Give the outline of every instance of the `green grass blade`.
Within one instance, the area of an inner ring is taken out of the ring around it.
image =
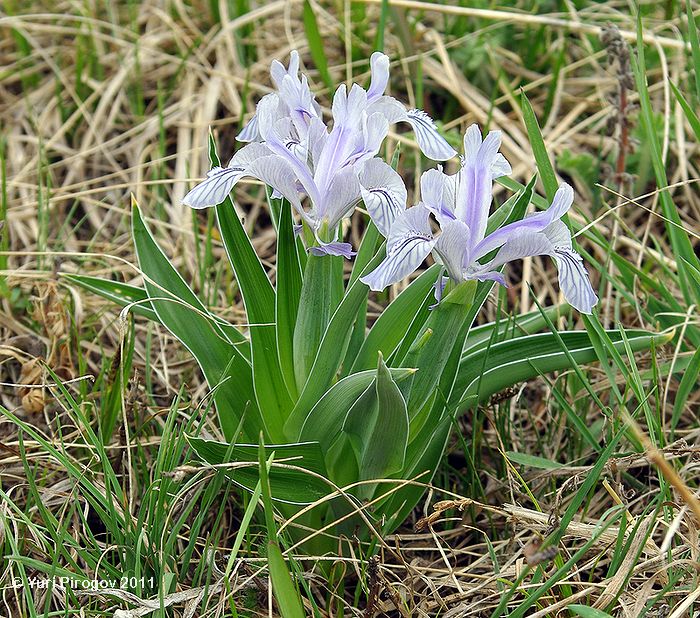
[[[270,455],[268,460],[267,451],[263,444],[261,435],[258,451],[259,455],[259,473],[268,539],[267,550],[268,567],[272,585],[272,590],[281,614],[282,618],[304,618],[303,606],[298,591],[294,585],[288,568],[281,551],[277,538],[277,528],[274,517],[270,485],[268,478],[268,470],[274,458],[274,452]]]
[[[331,92],[334,90],[334,85],[328,68],[328,64],[323,39],[320,33],[315,13],[309,0],[304,0],[303,9],[303,19],[304,27],[311,55],[322,79]]]
[[[555,171],[549,157],[539,125],[534,111],[524,91],[521,92],[522,108],[525,124],[539,173],[543,183],[547,199],[551,202],[558,187],[558,183]]]
[[[700,303],[700,287],[687,271],[686,262],[700,270],[700,261],[694,252],[692,244],[683,225],[677,209],[667,189],[668,184],[665,166],[662,157],[661,149],[655,127],[654,114],[647,83],[645,54],[641,14],[639,14],[637,24],[637,59],[631,58],[639,96],[641,123],[645,133],[657,185],[661,189],[659,196],[667,232],[677,260],[680,285],[686,304]]]

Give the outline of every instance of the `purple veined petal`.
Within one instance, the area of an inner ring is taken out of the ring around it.
[[[328,255],[337,256],[341,256],[347,259],[349,259],[357,253],[352,250],[352,245],[349,243],[341,242],[337,242],[326,243],[322,243],[318,246],[313,246],[309,248],[309,252],[317,256]]]
[[[361,193],[356,170],[352,167],[347,167],[334,175],[328,190],[322,197],[323,204],[314,204],[314,215],[318,220],[325,218],[331,231],[345,217],[349,215],[360,199]]]
[[[423,110],[413,109],[407,111],[404,120],[411,125],[414,131],[417,142],[422,152],[429,158],[433,160],[440,161],[450,159],[458,154],[455,150],[438,131],[434,122]]]
[[[416,270],[430,253],[436,242],[432,235],[428,221],[429,211],[424,207],[419,205],[407,210],[396,219],[387,242],[386,256],[383,262],[373,271],[360,279],[373,290],[380,291],[388,286],[401,280]]]
[[[301,224],[294,224],[293,227],[293,232],[295,237],[299,236],[302,233],[303,229],[303,225]]]
[[[571,207],[574,197],[573,189],[567,183],[562,183],[554,196],[551,206],[546,210],[528,216],[522,220],[511,223],[495,231],[482,240],[474,249],[472,259],[477,260],[499,247],[503,245],[511,239],[525,232],[536,233],[544,230],[553,223],[559,220]],[[562,228],[558,228],[559,238],[554,245],[559,245],[564,242]],[[570,233],[563,223],[568,239],[568,247],[571,247]]]
[[[443,173],[440,166],[436,169],[428,170],[422,174],[420,181],[421,201],[435,216],[440,225],[456,218],[454,212],[456,196],[456,185],[457,175],[448,175]]]
[[[416,270],[430,253],[436,241],[420,235],[404,236],[389,249],[383,262],[373,271],[360,279],[374,291],[382,291],[388,286],[402,280]]]
[[[462,281],[464,268],[470,263],[469,254],[469,248],[472,234],[468,226],[464,223],[457,220],[447,222],[441,226],[442,232],[435,245],[435,249],[446,269],[451,279],[456,282]]]
[[[384,93],[388,84],[389,78],[389,68],[390,62],[388,56],[376,50],[371,56],[370,60],[371,74],[370,86],[367,92],[367,96],[368,102],[372,102],[381,97]]]
[[[593,307],[598,303],[598,298],[592,287],[581,256],[576,252],[570,249],[563,249],[557,248],[553,256],[558,269],[559,286],[567,302],[581,313],[590,314]]]
[[[285,68],[283,64],[277,60],[273,60],[270,69],[270,74],[273,82],[278,89],[279,85],[284,77],[288,75],[297,77],[299,69],[299,54],[295,49],[290,52],[289,68]]]
[[[207,175],[206,179],[197,185],[184,196],[183,203],[188,206],[195,209],[201,209],[218,205],[224,201],[228,196],[236,183],[247,174],[245,167],[214,167]]]
[[[405,238],[411,236],[418,236],[433,240],[433,236],[429,221],[430,210],[419,204],[404,211],[395,221],[391,228],[389,236],[387,238],[387,253],[391,250],[394,245],[400,242]]]
[[[243,142],[254,142],[262,140],[258,129],[258,119],[255,113],[245,125],[236,137],[237,140]]]
[[[378,158],[373,158],[366,162],[359,175],[361,195],[370,216],[380,232],[384,237],[388,237],[392,225],[398,216],[406,210],[407,192],[400,175],[384,161]]]

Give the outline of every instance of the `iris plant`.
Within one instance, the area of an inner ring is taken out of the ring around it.
[[[501,134],[492,131],[483,141],[476,125],[467,129],[459,172],[448,176],[440,168],[426,171],[420,183],[422,201],[408,209],[404,180],[377,154],[391,124],[408,121],[424,154],[440,161],[456,155],[427,116],[386,95],[389,61],[383,53],[372,54],[370,88],[340,86],[332,102],[332,123],[325,120],[293,51],[288,68],[274,61],[271,71],[276,91],[261,98],[254,116],[238,137],[245,142],[226,167],[214,167],[205,180],[186,195],[185,202],[196,209],[215,205],[217,224],[247,315],[236,325],[210,312],[161,251],[135,204],[132,219],[133,238],[144,282],[142,288],[76,274],[70,279],[167,328],[194,355],[210,387],[224,442],[188,435],[189,444],[199,457],[215,465],[232,460],[249,462],[232,473],[233,481],[253,492],[259,486],[259,463],[274,456],[288,464],[269,469],[270,492],[285,517],[302,517],[300,530],[319,530],[330,521],[344,521],[348,512],[365,511],[386,534],[397,527],[420,500],[425,486],[406,479],[429,482],[443,455],[456,414],[472,411],[502,390],[547,371],[568,369],[573,359],[561,347],[576,351],[575,363],[591,362],[598,357],[586,331],[539,332],[568,307],[557,307],[513,317],[516,327],[497,322],[471,328],[495,282],[503,284],[502,265],[527,256],[549,255],[558,263],[560,287],[571,306],[589,313],[597,300],[563,218],[573,202],[573,189],[562,183],[549,208],[516,221],[532,200],[534,181],[520,191],[505,225],[487,234],[494,179],[512,171],[499,150]],[[275,203],[277,250],[274,285],[234,209],[229,191],[243,176],[259,179],[285,200]],[[351,256],[352,248],[340,237],[340,221],[363,201],[386,244],[367,226],[349,280],[343,276],[342,261],[327,255]],[[432,252],[439,263],[416,276],[370,323],[367,313],[369,287],[378,291],[412,273]],[[643,331],[609,331],[604,335],[619,351],[648,348],[657,337]],[[349,538],[370,536],[363,521],[354,517],[334,529]],[[337,551],[337,536],[321,537],[311,551]],[[302,251],[293,225],[300,219],[311,256]],[[109,441],[117,417],[104,421],[102,432]],[[341,497],[324,499],[337,486],[347,487]],[[215,166],[217,161],[212,137],[209,149]],[[319,502],[307,513],[298,505]],[[428,311],[434,293],[441,301]],[[583,435],[597,448],[596,437]]]

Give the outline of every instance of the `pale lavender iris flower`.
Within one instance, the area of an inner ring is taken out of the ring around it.
[[[431,120],[420,111],[406,109],[396,100],[383,94],[388,81],[389,60],[384,54],[374,53],[371,60],[372,74],[368,91],[355,84],[349,91],[342,84],[335,93],[332,107],[333,125],[329,132],[304,75],[299,76],[299,56],[292,52],[288,69],[275,60],[271,66],[271,75],[277,91],[262,98],[251,121],[244,128],[237,139],[250,142],[237,152],[226,167],[216,167],[209,172],[206,179],[191,190],[182,201],[195,209],[221,204],[241,177],[253,177],[272,187],[275,195],[287,198],[315,235],[317,245],[310,249],[313,253],[352,256],[352,246],[338,240],[338,225],[362,199],[380,230],[386,234],[390,223],[406,208],[406,191],[402,180],[392,168],[376,156],[387,134],[390,123],[406,121],[414,127],[418,143],[427,155],[442,160],[457,154],[439,134]],[[310,207],[302,207],[300,193],[309,196]]]
[[[401,213],[390,225],[386,248],[386,258],[376,269],[361,280],[374,290],[381,290],[411,274],[432,251],[443,265],[449,279],[457,283],[467,279],[494,280],[503,285],[505,281],[498,269],[507,263],[530,256],[550,255],[558,266],[560,287],[568,303],[583,313],[590,313],[598,299],[591,286],[582,258],[573,248],[570,231],[561,219],[572,206],[574,195],[572,188],[565,183],[561,184],[549,208],[503,227],[486,236],[486,229],[492,198],[493,179],[510,173],[510,166],[499,152],[501,133],[493,130],[483,141],[478,126],[471,125],[464,136],[464,154],[459,172],[451,177],[438,169],[426,171],[421,178],[421,203]],[[438,236],[433,233],[429,218],[432,213],[442,231]],[[484,263],[479,262],[496,250],[495,256]],[[443,284],[441,279],[436,290],[439,299]]]

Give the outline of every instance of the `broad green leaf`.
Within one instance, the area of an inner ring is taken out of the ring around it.
[[[325,466],[319,444],[314,442],[305,443],[266,445],[265,450],[268,458],[274,452],[276,462],[286,464],[301,469],[292,469],[272,466],[269,476],[273,499],[292,504],[307,504],[319,499],[329,493],[329,485],[324,480],[303,471],[308,470],[326,478]],[[258,454],[258,444],[236,444],[232,447],[226,443],[187,436],[188,441],[198,457],[210,464],[215,465],[230,463],[250,463],[250,466],[237,467],[227,472],[233,482],[252,493],[259,481]]]
[[[526,336],[494,344],[490,348],[465,354],[461,361],[452,398],[452,405],[470,407],[487,400],[493,395],[508,387],[533,378],[543,373],[571,368],[571,363],[554,333],[550,332]],[[583,331],[557,333],[575,362],[582,365],[598,359],[588,333]],[[669,335],[631,329],[627,334],[631,349],[637,351],[648,349],[654,341],[657,345],[668,341]],[[617,350],[624,350],[624,344],[618,331],[606,331]]]
[[[541,457],[524,453],[508,451],[506,453],[507,458],[512,462],[529,467],[552,470],[553,469],[559,469],[565,467],[563,464]]]
[[[435,394],[435,388],[439,383],[447,362],[455,345],[459,345],[460,351],[465,339],[459,340],[461,335],[466,336],[468,328],[464,329],[477,289],[477,281],[467,281],[460,284],[447,294],[432,312],[417,343],[417,347],[413,353],[410,349],[406,359],[406,366],[414,366],[417,370],[409,389],[403,390],[408,404],[409,415],[412,419]],[[423,335],[429,335],[424,341]]]
[[[278,356],[275,323],[275,292],[235,210],[230,196],[216,208],[219,231],[241,292],[249,325],[254,390],[258,406],[262,413],[268,434],[274,440],[282,440],[282,426],[293,404],[283,377]],[[210,133],[209,151],[212,166],[220,165],[213,138]]]
[[[339,369],[346,352],[353,325],[363,301],[368,296],[368,287],[358,279],[351,286],[333,315],[316,350],[315,359],[301,393],[285,427],[286,435],[296,435],[310,410],[331,385]],[[379,252],[365,268],[364,272],[368,272],[378,264],[382,256]],[[328,259],[327,255],[319,259]],[[295,335],[295,352],[297,340]]]
[[[418,311],[431,291],[436,279],[440,266],[436,264],[432,266],[418,277],[388,305],[377,319],[367,335],[363,344],[352,366],[352,372],[362,371],[376,366],[378,352],[382,353],[385,358],[389,358],[401,342]]]
[[[352,374],[340,380],[325,393],[314,406],[305,418],[298,439],[305,442],[310,441],[318,441],[324,454],[340,433],[346,415],[355,402],[372,383],[376,376],[376,370],[368,370]],[[413,369],[399,369],[390,369],[392,378],[396,383],[415,373]]]
[[[402,470],[404,464],[408,437],[409,422],[406,405],[400,390],[391,375],[380,353],[375,380],[351,407],[343,425],[343,432],[347,434],[355,451],[359,465],[360,480],[376,479],[388,477]]]
[[[338,256],[319,256],[311,254],[307,259],[307,265],[304,273],[298,312],[293,336],[294,366],[297,387],[299,391],[303,390],[316,357],[322,339],[335,309],[335,300],[336,292],[333,287],[337,284],[337,264],[339,260],[341,267],[343,258]],[[342,286],[342,270],[339,282]]]
[[[279,361],[286,385],[292,397],[297,398],[297,389],[294,368],[293,337],[298,310],[302,284],[302,272],[299,258],[297,241],[293,228],[291,205],[285,200],[281,205],[277,244],[276,303],[276,326]]]
[[[207,317],[206,309],[170,263],[168,259],[154,240],[142,219],[138,207],[134,202],[132,212],[132,231],[138,262],[146,278],[145,286],[153,308],[159,319],[187,348],[197,360],[211,388],[217,387],[215,398],[221,426],[226,436],[232,438],[241,418],[245,417],[244,428],[248,436],[256,435],[262,425],[262,419],[257,408],[253,391],[251,366],[238,349],[227,340],[217,321]]]
[[[492,338],[496,341],[511,339],[524,335],[534,334],[547,326],[547,321],[538,309],[524,314],[515,316],[508,319],[502,319],[499,323],[491,322],[470,329],[465,345],[464,352],[472,351],[488,345]],[[546,308],[545,312],[552,321],[559,317],[569,315],[571,311],[571,307],[567,303]]]
[[[558,188],[558,183],[555,171],[550,159],[535,113],[524,91],[521,91],[523,115],[530,142],[539,173],[543,183],[547,199],[551,202]]]
[[[133,304],[129,310],[135,314],[149,319],[157,323],[161,323],[156,313],[152,308],[145,289],[119,282],[104,279],[94,276],[66,273],[63,277],[87,290],[113,302],[120,307],[125,307]],[[212,316],[227,338],[232,344],[247,343],[247,338],[233,325],[218,316]],[[248,345],[239,346],[239,351],[245,355],[248,353]]]
[[[229,195],[224,202],[216,207],[216,212],[220,234],[244,301],[249,322],[257,324],[273,323],[275,314],[275,293],[258,256],[237,214],[232,200]],[[209,155],[212,167],[220,165],[213,136],[209,135]]]

